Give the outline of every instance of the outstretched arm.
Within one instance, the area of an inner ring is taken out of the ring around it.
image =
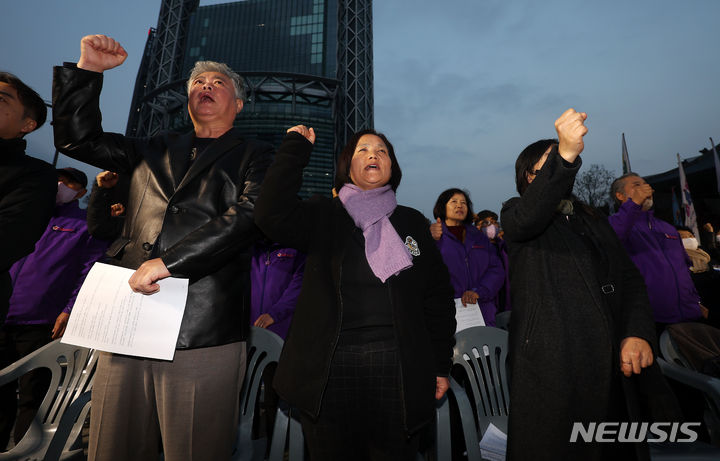
[[[521,197],[507,202],[502,212],[502,221],[506,239],[510,241],[526,241],[534,238],[545,230],[552,220],[559,202],[569,193],[581,164],[579,156],[584,148],[583,136],[588,132],[584,124],[588,114],[577,112],[573,109],[569,109],[555,121],[559,144],[550,150],[543,165]]]
[[[299,125],[289,129],[262,184],[261,191],[255,207],[254,218],[259,228],[274,242],[306,252],[314,234],[320,216],[326,209],[319,202],[312,200],[303,201],[298,196],[302,181],[302,170],[308,164],[315,139],[314,129]]]
[[[110,170],[123,174],[131,172],[140,159],[135,150],[135,140],[119,134],[104,132],[101,125],[102,118],[99,106],[100,95],[103,79],[102,71],[121,64],[128,54],[117,42],[103,35],[85,36],[81,42],[81,56],[78,65],[67,63],[63,66],[56,66],[53,70],[53,129],[55,146],[62,153],[105,170]]]

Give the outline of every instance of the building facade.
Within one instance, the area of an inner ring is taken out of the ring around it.
[[[246,104],[234,123],[250,137],[261,139],[278,146],[288,128],[301,123],[314,127],[317,137],[310,163],[305,169],[301,196],[306,197],[316,194],[330,195],[333,183],[335,157],[350,133],[373,126],[372,101],[372,29],[371,0],[247,0],[199,7],[196,0],[164,0],[158,27],[149,34],[145,56],[139,72],[128,127],[128,134],[139,136],[152,135],[160,129],[184,130],[191,126],[185,107],[184,81],[196,61],[209,60],[224,62],[243,76],[248,88]],[[165,56],[176,55],[174,63],[181,62],[182,78],[157,86],[154,77],[163,70],[154,70],[148,63],[167,62]],[[183,41],[173,41],[173,36]]]
[[[242,75],[248,86],[248,99],[243,110],[236,120],[236,126],[251,136],[264,140],[278,146],[288,128],[300,123],[314,127],[317,137],[309,165],[305,168],[301,195],[305,197],[315,194],[330,195],[334,176],[335,130],[335,100],[337,89],[337,0],[248,0],[244,1],[199,7],[190,19],[183,67],[187,76],[196,61],[209,60],[223,62]]]

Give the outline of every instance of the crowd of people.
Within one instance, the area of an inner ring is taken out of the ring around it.
[[[388,137],[372,129],[357,132],[338,155],[333,194],[301,201],[298,195],[315,140],[313,127],[292,126],[278,148],[241,136],[233,124],[246,98],[242,78],[223,63],[198,61],[187,80],[188,110],[194,128],[186,133],[164,132],[142,140],[103,131],[99,106],[103,72],[122,64],[128,55],[119,43],[103,34],[83,37],[79,61],[53,68],[53,128],[56,147],[66,155],[103,169],[93,181],[87,211],[77,205],[89,188],[87,175],[74,168],[57,169],[25,154],[24,136],[43,124],[47,113],[42,99],[14,75],[0,72],[0,368],[63,336],[75,298],[91,266],[98,260],[135,270],[128,283],[133,291],[149,296],[159,290],[158,281],[171,276],[190,279],[188,295],[173,361],[101,353],[93,389],[89,449],[90,460],[156,460],[160,446],[166,460],[230,459],[239,409],[236,403],[245,371],[246,343],[251,326],[269,329],[285,341],[275,376],[266,375],[266,386],[298,410],[311,460],[416,458],[422,431],[434,418],[435,402],[449,390],[457,306],[479,309],[485,325],[495,326],[497,313],[512,312],[509,328],[512,412],[509,419],[508,459],[596,459],[648,459],[647,444],[568,444],[573,422],[679,420],[679,409],[656,364],[658,335],[667,328],[700,322],[709,336],[719,335],[718,240],[710,223],[703,227],[702,247],[689,229],[677,229],[653,215],[653,189],[634,172],[617,178],[609,191],[617,210],[609,217],[574,198],[571,191],[582,161],[587,114],[569,109],[554,122],[557,138],[535,141],[520,152],[515,165],[518,196],[505,201],[500,217],[490,209],[474,213],[470,193],[458,186],[439,193],[430,222],[419,211],[397,204],[395,193],[402,179],[401,161]],[[7,446],[13,426],[15,443],[21,440],[48,388],[49,378],[40,370],[0,389],[0,449]],[[665,401],[659,409],[647,402]]]

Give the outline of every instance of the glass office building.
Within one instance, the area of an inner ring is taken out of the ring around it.
[[[190,17],[183,66],[185,76],[197,60],[209,60],[224,62],[243,76],[248,85],[248,99],[243,110],[236,120],[236,125],[250,137],[265,140],[277,147],[289,127],[300,123],[313,126],[318,136],[309,165],[305,169],[301,195],[305,197],[315,194],[330,195],[333,181],[336,144],[334,109],[337,86],[337,0],[248,0],[200,7]]]
[[[195,61],[206,59],[223,61],[239,73],[252,71],[297,73],[332,78],[336,78],[337,18],[337,0],[247,0],[236,2],[199,7],[190,18],[184,68],[189,71]]]

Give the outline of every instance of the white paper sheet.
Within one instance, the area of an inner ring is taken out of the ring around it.
[[[484,318],[478,304],[467,304],[467,306],[463,306],[460,298],[455,298],[456,314],[456,320],[457,324],[456,329],[456,333],[464,329],[476,326],[485,326]]]
[[[172,360],[186,303],[189,279],[167,278],[159,281],[160,290],[152,295],[145,295],[133,292],[127,283],[134,270],[100,263],[96,263],[90,270],[78,295],[61,342],[116,353],[135,356],[168,360]]]
[[[507,435],[494,425],[490,422],[479,444],[481,451],[481,455],[483,459],[491,461],[505,461],[506,457],[507,443]]]

